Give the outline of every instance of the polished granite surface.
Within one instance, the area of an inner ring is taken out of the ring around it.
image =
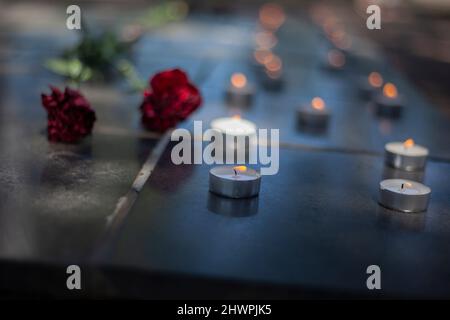
[[[426,213],[408,214],[385,209],[377,203],[378,185],[384,174],[383,158],[377,156],[345,154],[334,152],[295,150],[280,150],[280,172],[273,176],[263,176],[260,197],[242,200],[224,199],[208,192],[208,173],[210,165],[178,166],[168,164],[169,154],[165,154],[140,196],[107,256],[116,265],[160,272],[167,272],[236,280],[310,287],[320,289],[346,289],[350,292],[365,291],[366,267],[372,264],[380,265],[383,273],[383,293],[387,295],[436,296],[450,294],[448,284],[442,279],[449,279],[450,204],[447,181],[450,177],[450,163],[428,163],[424,182],[433,189],[431,204]]]
[[[118,294],[118,287],[134,296],[159,296],[148,286],[132,291],[133,281],[156,283],[164,276],[161,296],[181,296],[192,289],[201,297],[215,285],[226,287],[230,282],[237,285],[232,292],[241,294],[248,283],[277,289],[273,296],[285,296],[288,291],[307,292],[367,294],[365,268],[372,263],[380,265],[383,275],[381,295],[401,297],[449,297],[450,184],[450,119],[436,108],[390,65],[377,50],[357,56],[340,72],[331,72],[322,66],[326,47],[318,29],[303,16],[293,15],[280,30],[277,52],[283,60],[285,85],[281,91],[267,91],[262,88],[252,59],[252,36],[256,28],[254,19],[236,16],[215,17],[194,15],[184,22],[171,24],[145,35],[137,45],[134,56],[138,72],[146,77],[164,68],[182,67],[201,88],[204,99],[203,107],[181,126],[192,130],[192,120],[210,121],[215,117],[239,113],[262,128],[280,128],[280,172],[274,176],[264,176],[260,196],[250,200],[229,201],[208,193],[208,165],[176,166],[170,162],[170,145],[165,151],[136,202],[115,231],[108,234],[119,200],[127,194],[142,165],[157,143],[158,136],[144,131],[139,124],[139,95],[127,93],[126,85],[119,81],[103,84],[87,84],[81,88],[96,110],[98,118],[92,137],[75,146],[48,143],[45,136],[45,113],[40,104],[40,94],[50,84],[61,84],[61,79],[42,68],[42,62],[77,39],[68,31],[52,34],[26,29],[12,32],[4,29],[0,36],[0,168],[0,254],[2,278],[13,277],[9,270],[27,270],[29,265],[44,264],[44,270],[58,271],[69,263],[78,263],[95,268],[91,280],[91,295]],[[384,209],[376,203],[378,182],[389,173],[383,166],[383,147],[386,142],[410,137],[429,148],[431,155],[423,181],[434,190],[427,213],[405,214]],[[359,97],[356,78],[375,68],[396,83],[407,102],[405,113],[398,119],[378,118],[369,103]],[[296,107],[316,95],[323,96],[333,113],[328,130],[319,134],[301,131],[296,122]],[[237,71],[245,72],[257,88],[254,104],[246,109],[225,105],[223,94],[231,74]],[[124,272],[118,277],[99,270],[110,268]],[[362,51],[371,43],[355,42],[355,50]],[[108,278],[106,288],[94,284]],[[185,280],[184,287],[177,287],[180,277]],[[11,291],[10,281],[1,283]],[[54,284],[55,293],[63,290]]]

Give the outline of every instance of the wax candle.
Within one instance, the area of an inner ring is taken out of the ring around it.
[[[403,142],[392,142],[385,145],[385,158],[386,164],[392,167],[404,170],[410,171],[423,170],[425,167],[428,154],[428,149],[422,146],[415,144],[414,139],[408,139]]]
[[[425,211],[427,208],[431,192],[430,188],[418,182],[402,179],[388,179],[380,182],[380,188],[379,203],[385,207],[405,212],[418,212]]]
[[[261,82],[264,88],[273,91],[277,91],[283,88],[284,84],[284,80],[282,72],[282,70],[276,71],[272,71],[268,69],[264,69],[264,75],[265,76],[261,77]]]
[[[209,190],[214,193],[223,196],[231,198],[243,198],[252,197],[258,195],[260,188],[261,175],[253,169],[245,166],[219,166],[211,169],[209,173]]]
[[[375,101],[377,108],[377,113],[381,115],[396,117],[400,116],[403,109],[403,103],[402,99],[399,95],[397,89],[395,85],[391,83],[386,83],[383,87],[382,92],[377,95]]]
[[[298,120],[301,125],[315,127],[323,127],[327,126],[329,119],[331,115],[330,111],[326,107],[324,100],[319,97],[312,98],[311,104],[301,106],[298,111]]]
[[[226,117],[214,119],[211,123],[211,128],[217,130],[226,135],[239,136],[243,135],[248,136],[256,134],[256,126],[253,122],[243,119],[238,115],[231,117]]]
[[[229,104],[235,106],[246,106],[250,105],[253,99],[254,93],[254,87],[250,84],[249,84],[245,75],[241,73],[234,73],[231,77],[230,81],[230,85],[228,87],[226,91],[226,99]]]
[[[359,82],[358,82],[360,93],[361,96],[365,99],[369,99],[373,97],[382,87],[383,83],[383,79],[380,73],[374,71],[369,74],[368,77],[361,78]]]
[[[237,158],[246,158],[249,153],[249,150],[252,145],[253,140],[256,136],[256,126],[253,122],[243,119],[238,115],[231,117],[226,117],[214,119],[211,123],[211,128],[223,134],[223,149],[225,152],[225,158],[228,153],[232,152],[233,156],[232,158],[234,159],[234,150],[238,150]],[[238,141],[243,139],[245,143],[244,149],[238,149]]]
[[[282,73],[283,75],[282,66],[282,62],[281,58],[274,54],[273,53],[265,64],[264,62],[264,74],[262,80],[263,85],[266,89],[273,90],[280,90],[283,84],[283,80]]]

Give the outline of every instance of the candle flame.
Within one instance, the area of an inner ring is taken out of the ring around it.
[[[264,65],[270,62],[270,61],[273,57],[273,53],[269,50],[263,49],[256,49],[254,53],[254,57],[257,62]]]
[[[412,186],[412,184],[408,182],[405,182],[401,184],[401,189],[404,189],[405,187],[407,188],[411,188]]]
[[[319,97],[316,97],[312,99],[311,104],[312,107],[317,110],[323,110],[325,108],[325,104],[324,100]]]
[[[247,169],[247,167],[243,165],[241,166],[237,166],[233,167],[233,169],[235,172],[236,175],[239,172],[245,172]]]
[[[403,144],[404,147],[406,148],[410,148],[414,146],[415,144],[414,140],[410,138],[406,140],[405,140]]]
[[[282,61],[279,57],[274,54],[272,54],[271,57],[271,59],[265,63],[265,67],[268,71],[272,72],[276,72],[281,70],[282,68]]]
[[[371,72],[369,75],[368,80],[369,84],[374,87],[379,88],[383,85],[383,79],[379,72]]]
[[[237,114],[236,114],[232,116],[232,119],[235,120],[240,120],[241,119],[241,115]]]
[[[273,30],[277,30],[284,22],[286,18],[284,11],[282,7],[274,3],[267,3],[262,6],[259,11],[259,18],[260,22],[266,29]]]
[[[397,89],[395,85],[391,83],[386,83],[383,88],[383,92],[384,96],[385,96],[389,98],[396,98],[398,95]]]
[[[246,76],[244,74],[240,73],[234,73],[231,78],[231,82],[234,87],[238,88],[242,88],[246,86],[247,80]]]

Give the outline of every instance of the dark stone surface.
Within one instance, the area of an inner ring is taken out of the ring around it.
[[[97,115],[97,121],[92,135],[78,145],[69,145],[49,143],[46,137],[46,114],[41,105],[40,92],[49,92],[48,85],[53,84],[62,87],[61,79],[42,68],[43,61],[52,56],[59,44],[67,44],[63,39],[41,35],[28,36],[20,33],[10,41],[7,46],[12,52],[5,59],[9,66],[19,66],[24,70],[10,69],[0,75],[0,258],[35,263],[50,262],[54,263],[83,262],[92,254],[107,227],[108,217],[112,214],[119,199],[127,193],[142,164],[157,141],[142,133],[139,123],[139,113],[130,111],[137,110],[139,97],[125,95],[113,86],[86,84],[80,89],[89,100]]]
[[[450,201],[448,194],[449,164],[429,162],[424,182],[433,189],[432,198],[428,211],[422,214],[406,214],[385,209],[377,203],[378,185],[383,173],[383,161],[382,157],[299,150],[281,150],[280,173],[274,176],[263,176],[260,197],[250,200],[213,199],[208,191],[208,165],[180,166],[170,165],[166,154],[145,187],[109,253],[113,265],[152,271],[268,284],[303,287],[324,290],[368,293],[365,284],[367,265],[378,264],[382,271],[382,295],[431,297],[450,295],[450,256],[447,251],[450,238]],[[251,202],[257,200],[256,212],[246,215],[239,212],[217,212],[218,200],[230,202],[229,207],[236,209],[240,207],[255,207]]]
[[[141,140],[133,137],[97,134],[78,146],[50,145],[43,136],[30,145],[24,141],[15,141],[14,148],[8,148],[10,152],[1,154],[0,167],[0,253],[1,258],[37,261],[50,261],[63,263],[67,261],[83,261],[95,250],[96,243],[107,227],[108,216],[112,214],[119,198],[127,193],[143,161],[154,145],[153,140]]]
[[[19,21],[0,32],[0,276],[0,290],[46,292],[57,296],[67,293],[64,280],[66,263],[82,263],[88,271],[87,290],[92,296],[159,297],[224,297],[285,297],[294,292],[299,296],[344,296],[352,293],[365,295],[366,267],[370,264],[381,265],[383,296],[450,297],[450,214],[449,210],[450,120],[433,106],[374,50],[355,60],[342,72],[330,72],[323,67],[324,40],[302,15],[297,19],[293,15],[279,33],[279,44],[276,49],[284,64],[284,88],[279,91],[262,91],[254,65],[250,60],[254,20],[237,16],[213,17],[201,15],[150,32],[137,45],[134,57],[138,71],[145,78],[162,69],[177,67],[185,69],[202,90],[205,105],[181,126],[190,128],[193,120],[211,121],[215,117],[240,113],[261,128],[279,128],[283,145],[279,175],[263,177],[260,197],[249,200],[225,201],[208,193],[208,166],[172,166],[168,148],[122,228],[110,238],[102,237],[119,198],[127,193],[144,160],[157,141],[140,127],[138,107],[141,96],[126,94],[126,86],[121,80],[104,85],[87,83],[81,87],[96,111],[98,118],[93,135],[78,146],[50,145],[44,136],[46,116],[40,105],[40,94],[49,84],[62,85],[61,79],[45,70],[42,63],[76,40],[73,34],[50,19],[40,19],[44,24],[33,31]],[[412,215],[385,210],[376,203],[378,181],[390,170],[384,170],[381,155],[385,142],[409,138],[429,148],[433,159],[428,166],[424,182],[434,190],[429,210],[424,214]],[[405,111],[399,120],[377,118],[371,105],[360,99],[354,77],[366,74],[375,68],[396,83],[408,102]],[[297,127],[295,112],[298,105],[317,95],[322,96],[333,111],[329,129],[320,133],[303,132]],[[223,95],[231,74],[237,71],[245,72],[258,88],[253,107],[242,110],[225,105]],[[355,42],[355,49],[363,51],[371,46],[363,42]],[[223,288],[220,295],[214,295],[215,286]],[[32,6],[18,8],[29,13]],[[111,25],[118,21],[112,15]],[[318,149],[312,151],[302,145]]]

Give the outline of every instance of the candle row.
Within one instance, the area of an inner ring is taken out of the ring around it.
[[[255,170],[246,166],[241,165],[239,166],[223,166],[212,168],[210,172],[209,188],[212,193],[231,198],[243,198],[252,197],[258,195],[260,189],[261,175]],[[388,208],[406,212],[416,212],[425,211],[427,208],[431,192],[430,188],[424,185],[419,182],[405,179],[387,179],[380,182],[380,193],[379,200],[380,204]],[[403,142],[393,142],[385,144],[385,162],[387,166],[406,172],[420,172],[425,169],[428,153],[428,149],[422,146],[415,144],[411,138]],[[250,121],[236,117],[220,118],[216,119],[211,122],[211,127],[225,135],[249,137],[256,134],[256,125]],[[318,100],[313,100],[313,104],[321,105],[322,102]],[[224,141],[234,141],[234,139],[224,139]],[[315,117],[313,121],[318,121]],[[232,148],[236,148],[233,144]]]
[[[419,182],[406,179],[387,179],[380,182],[380,195],[379,200],[382,205],[389,208],[407,212],[417,212],[426,211],[431,193],[431,189]],[[392,142],[385,145],[385,161],[388,166],[407,172],[421,172],[425,169],[428,153],[428,149],[414,143],[413,139],[408,139],[403,142]]]
[[[399,94],[397,88],[393,83],[389,82],[384,83],[384,80],[380,73],[372,71],[367,78],[363,78],[358,81],[360,93],[364,99],[374,101],[376,108],[377,115],[392,117],[399,117],[403,111],[404,105],[403,98]]]
[[[273,87],[280,87],[282,71],[282,63],[281,58],[272,52],[278,41],[275,31],[283,24],[285,18],[283,10],[277,5],[262,6],[259,19],[262,29],[255,37],[256,47],[254,53],[254,60],[259,70],[264,70],[263,77],[271,83]],[[221,166],[210,169],[210,191],[216,194],[230,198],[244,198],[258,195],[261,182],[261,175],[254,169],[244,166]],[[387,208],[408,212],[415,212],[427,210],[431,189],[419,182],[405,179],[387,179],[380,182],[379,191],[379,203]],[[360,92],[363,98],[373,100],[377,109],[377,113],[381,115],[397,117],[403,112],[403,100],[394,84],[384,80],[379,72],[371,72],[368,77],[358,81]],[[392,142],[385,145],[385,164],[395,170],[401,170],[401,177],[406,172],[422,172],[425,168],[428,150],[422,146],[416,145],[411,138],[403,142]],[[342,29],[335,26],[328,28],[324,26],[325,35],[335,47],[327,52],[326,68],[335,71],[343,70],[350,55],[351,39]],[[297,111],[297,118],[300,125],[313,128],[323,128],[327,127],[332,114],[321,97],[314,97],[311,102],[300,106]],[[230,84],[226,90],[226,99],[229,104],[240,107],[251,105],[255,94],[255,87],[249,83],[245,75],[241,73],[236,73],[231,76]],[[256,125],[246,120],[234,117],[217,119],[212,122],[212,128],[235,136],[256,134]]]

